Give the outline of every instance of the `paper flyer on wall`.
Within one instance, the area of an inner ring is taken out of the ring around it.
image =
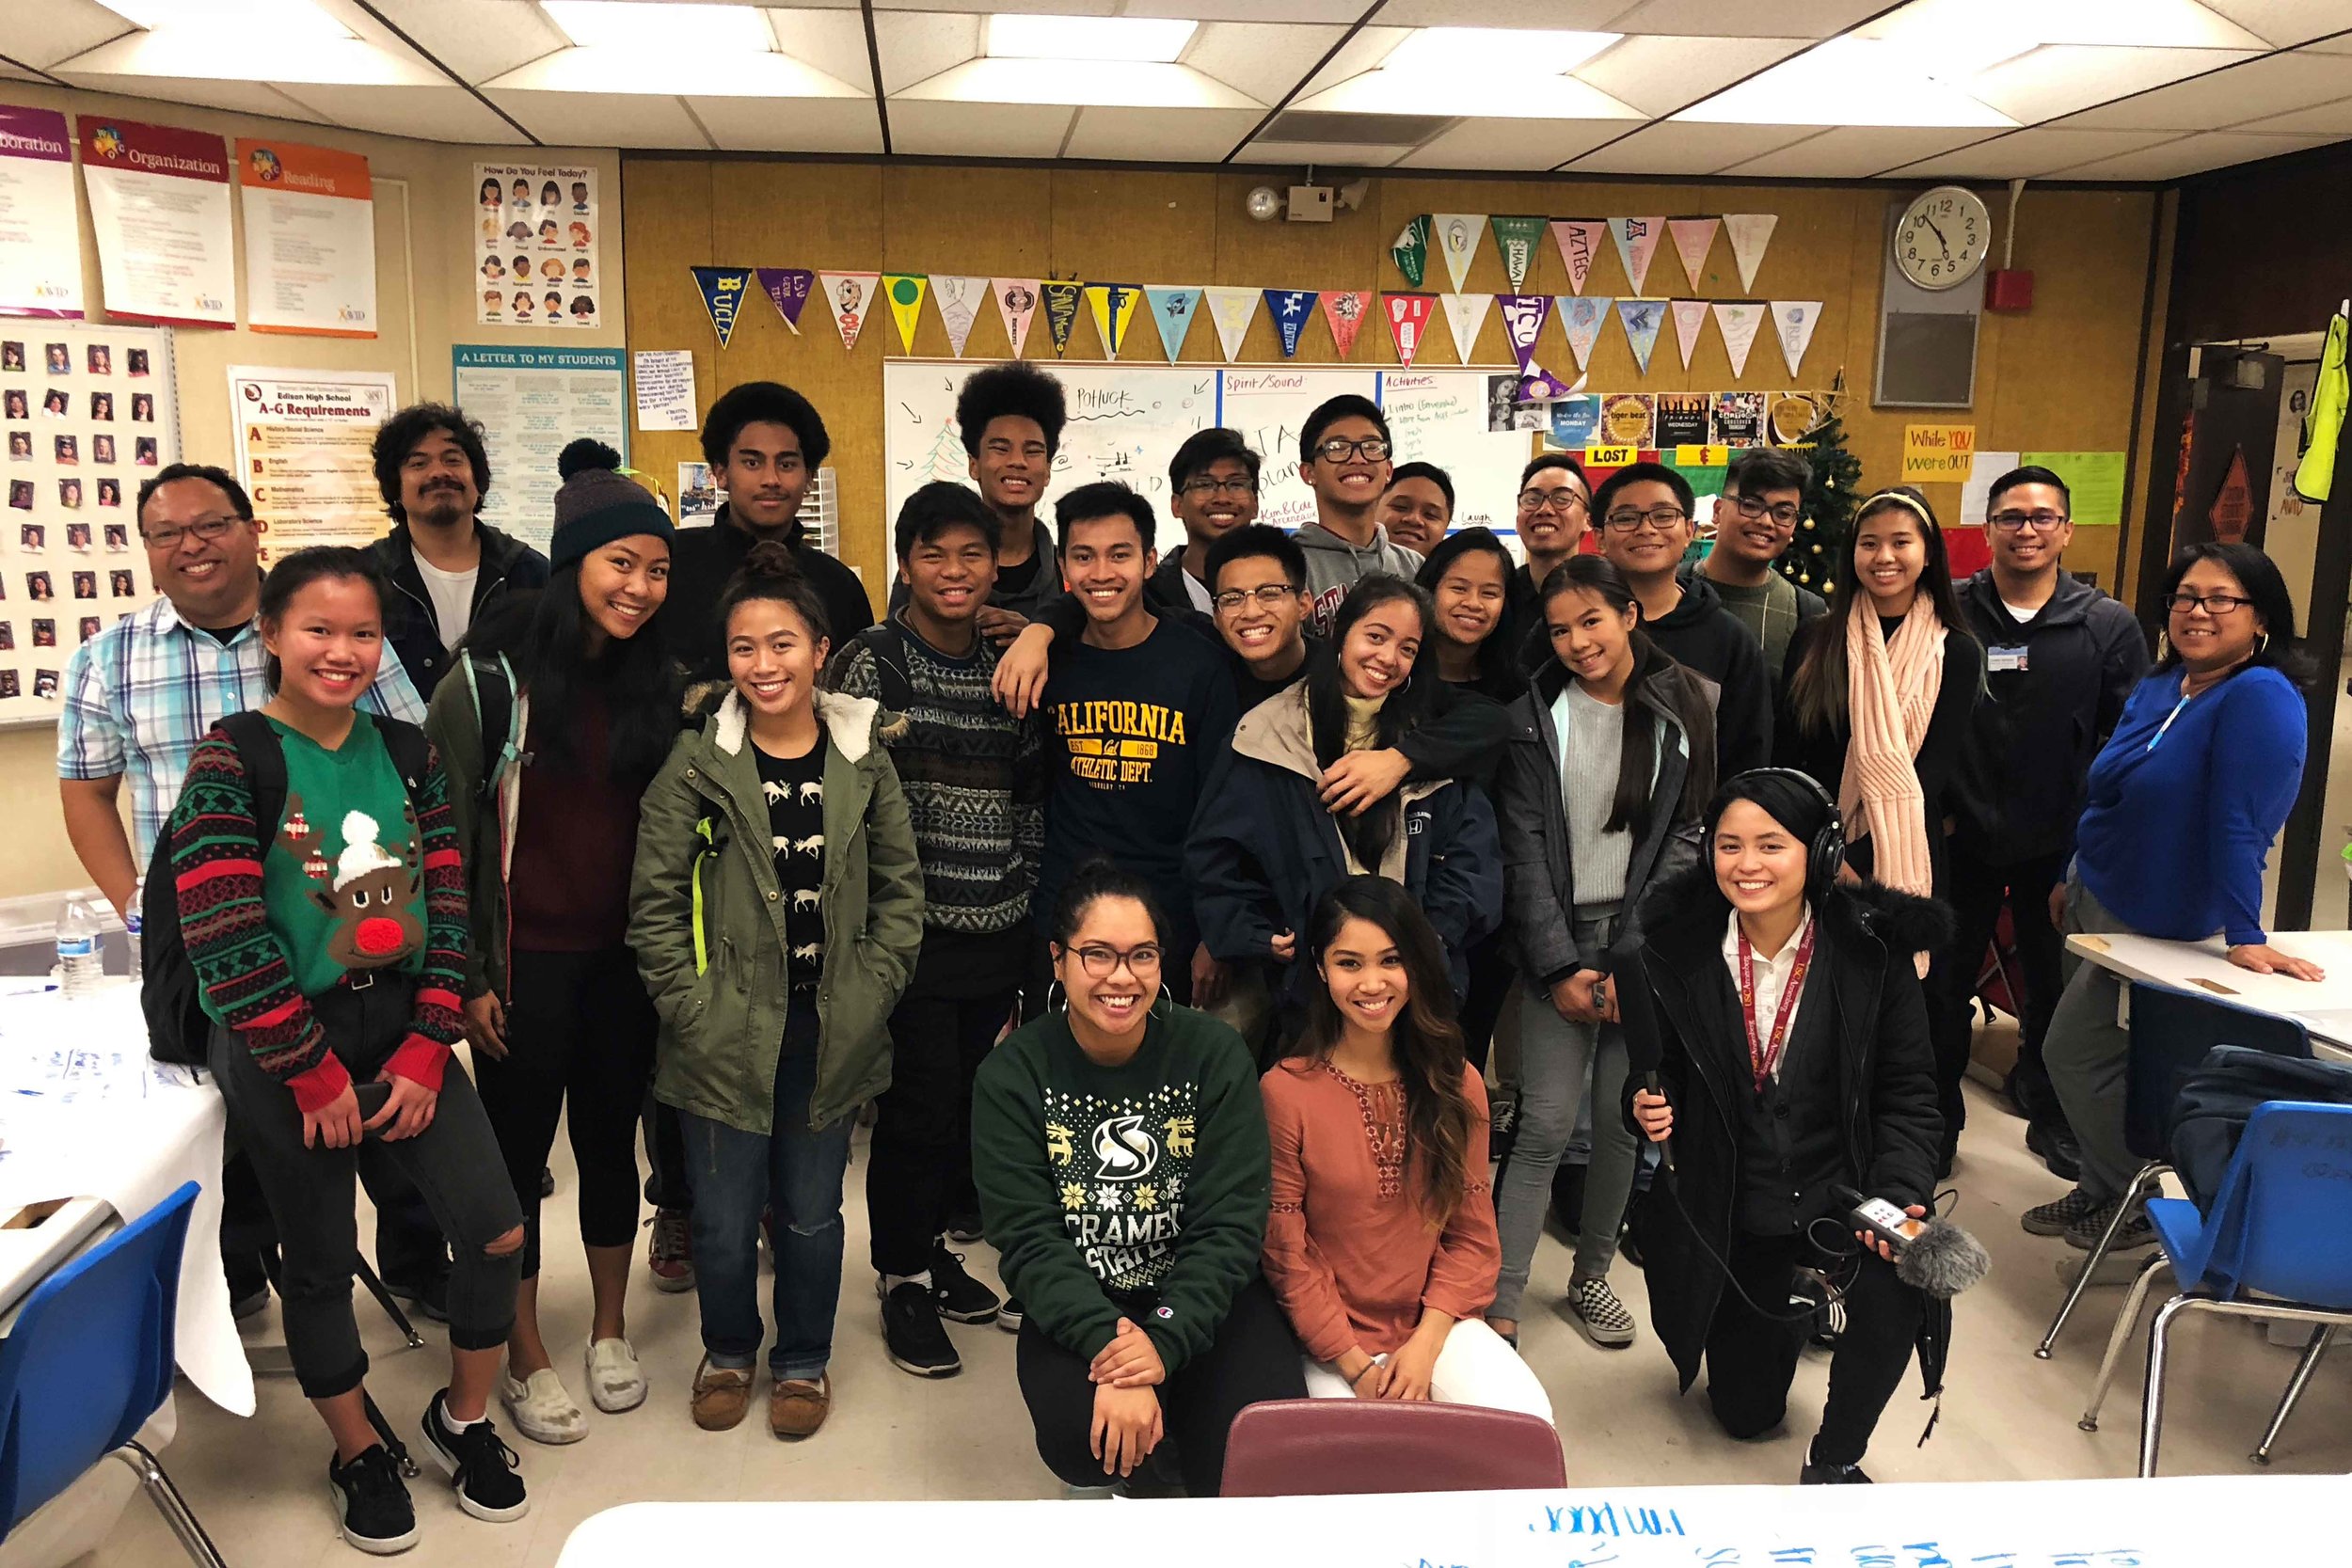
[[[376,337],[377,320],[373,192],[367,159],[357,154],[295,143],[239,139],[236,150],[245,249],[247,323],[256,332],[358,338]]]
[[[1594,443],[1598,433],[1601,415],[1600,398],[1594,394],[1572,394],[1550,404],[1550,424],[1546,438],[1546,445],[1558,450],[1579,451]]]
[[[65,115],[56,111],[0,104],[0,315],[78,319],[84,315],[83,282],[70,131]]]
[[[79,119],[83,173],[100,260],[103,308],[110,316],[164,325],[234,326],[237,316],[228,144],[218,135],[97,116]]]
[[[1765,399],[1761,392],[1726,391],[1715,394],[1711,417],[1712,421],[1711,443],[1735,448],[1762,445],[1765,438],[1764,423]]]
[[[1657,393],[1655,442],[1660,449],[1686,446],[1704,446],[1708,444],[1711,399],[1708,393]]]
[[[1645,449],[1655,447],[1656,398],[1649,393],[1618,393],[1603,396],[1601,432],[1610,445]]]
[[[642,431],[695,431],[699,426],[695,404],[695,385],[691,351],[683,350],[638,350],[632,355],[632,380],[636,428]]]
[[[482,424],[493,477],[481,517],[545,551],[550,539],[557,455],[573,438],[595,437],[628,454],[628,396],[624,349],[458,344],[452,350],[457,404]]]
[[[336,372],[238,366],[229,369],[228,381],[237,473],[251,497],[269,553],[279,554],[310,545],[366,545],[384,533],[389,522],[370,455],[375,430],[399,405],[391,372]]]
[[[476,320],[480,325],[595,327],[602,325],[603,273],[600,255],[602,227],[596,170],[585,166],[475,164],[476,198],[473,290],[477,297]]]

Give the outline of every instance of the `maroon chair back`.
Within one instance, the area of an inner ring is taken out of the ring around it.
[[[1223,1497],[1343,1495],[1563,1487],[1567,1483],[1559,1435],[1549,1422],[1521,1413],[1424,1402],[1305,1399],[1254,1403],[1240,1412],[1229,1433],[1221,1487]]]

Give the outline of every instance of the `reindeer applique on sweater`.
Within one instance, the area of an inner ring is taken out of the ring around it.
[[[291,795],[278,842],[300,862],[312,886],[309,895],[331,920],[326,949],[335,961],[351,970],[383,969],[401,962],[424,945],[427,932],[419,911],[422,887],[422,845],[413,807],[405,808],[405,835],[399,855],[382,846],[382,826],[365,811],[346,812],[342,823],[342,847],[331,866],[323,852],[324,831],[308,820],[300,795]]]

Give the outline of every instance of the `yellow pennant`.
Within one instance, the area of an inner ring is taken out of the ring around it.
[[[1090,304],[1106,358],[1118,359],[1125,337],[1143,294],[1141,287],[1122,284],[1087,284],[1084,292]]]
[[[882,275],[882,285],[905,352],[912,353],[913,341],[928,285],[927,275]]]

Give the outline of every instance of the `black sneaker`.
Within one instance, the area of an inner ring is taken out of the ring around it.
[[[446,1323],[448,1320],[447,1301],[448,1271],[444,1268],[421,1280],[385,1281],[386,1290],[394,1299],[410,1307],[421,1316],[437,1323]]]
[[[2067,1230],[2062,1238],[2069,1246],[2087,1252],[2096,1247],[2124,1199],[2117,1198],[2101,1205]],[[2110,1254],[2154,1245],[2156,1240],[2152,1225],[2143,1208],[2124,1221],[2108,1245]]]
[[[1870,1484],[1873,1480],[1857,1465],[1830,1465],[1818,1462],[1809,1457],[1801,1470],[1800,1485],[1825,1484]]]
[[[947,1221],[945,1229],[947,1240],[959,1244],[974,1244],[985,1240],[982,1219],[977,1212],[953,1214]]]
[[[911,1374],[926,1377],[949,1377],[962,1370],[960,1358],[941,1322],[941,1313],[931,1291],[917,1282],[906,1281],[882,1293],[882,1320],[886,1350],[893,1364]]]
[[[375,1555],[389,1555],[408,1549],[417,1542],[419,1532],[412,1500],[386,1448],[378,1442],[344,1465],[330,1456],[328,1479],[343,1538],[355,1548]]]
[[[1009,1294],[1004,1300],[996,1314],[996,1324],[1008,1333],[1018,1334],[1023,1326],[1024,1311],[1021,1302]]]
[[[963,1265],[963,1256],[935,1243],[930,1261],[931,1292],[939,1317],[964,1323],[985,1323],[998,1317],[1002,1303],[996,1292],[968,1274]]]
[[[540,1195],[543,1199],[553,1195],[555,1188],[555,1181],[550,1167],[543,1165],[539,1185]]]
[[[2079,1146],[2070,1131],[2062,1123],[2029,1122],[2025,1138],[2025,1145],[2028,1151],[2038,1156],[2053,1175],[2070,1181],[2077,1180],[2080,1175]]]
[[[2029,1234],[2047,1236],[2063,1236],[2087,1216],[2101,1211],[2102,1204],[2077,1186],[2057,1201],[2028,1209],[2021,1217],[2021,1227]]]
[[[520,1518],[528,1512],[528,1498],[522,1479],[513,1470],[519,1457],[498,1437],[494,1425],[485,1417],[452,1435],[445,1424],[447,1389],[435,1394],[421,1421],[425,1440],[437,1464],[451,1477],[459,1506],[467,1513],[488,1522],[506,1522]]]

